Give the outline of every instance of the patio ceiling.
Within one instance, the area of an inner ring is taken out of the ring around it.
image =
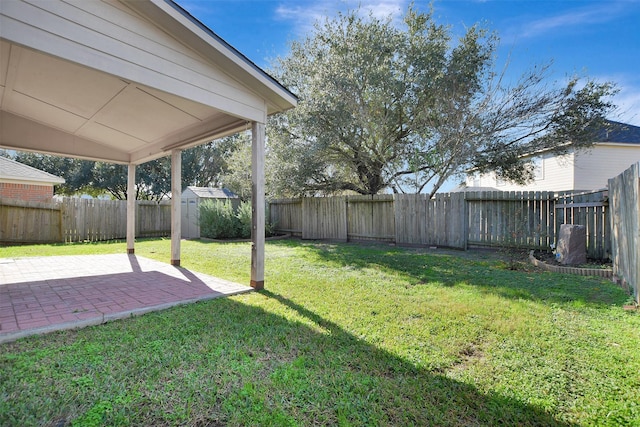
[[[296,97],[170,0],[61,2],[12,0],[0,2],[0,146],[11,149],[33,151],[119,163],[137,164],[169,154],[172,149],[191,147],[247,128],[250,122],[266,122],[266,116],[295,106]]]

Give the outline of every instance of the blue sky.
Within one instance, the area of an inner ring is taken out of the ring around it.
[[[463,34],[466,28],[478,22],[497,32],[501,40],[497,62],[500,66],[509,60],[508,74],[517,76],[530,67],[552,61],[553,79],[562,82],[574,75],[592,78],[598,81],[615,81],[621,93],[613,100],[621,107],[618,116],[611,118],[640,126],[640,0],[536,0],[440,0],[434,2],[434,16],[439,23],[450,25],[454,34]],[[177,0],[180,5],[259,66],[267,68],[274,57],[287,55],[290,40],[301,40],[312,31],[314,21],[360,5],[362,10],[372,10],[374,15],[400,17],[406,10],[410,0]],[[429,1],[415,0],[414,5],[421,10],[428,10]]]

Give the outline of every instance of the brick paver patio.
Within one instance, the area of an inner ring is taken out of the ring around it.
[[[167,308],[176,305],[251,291],[252,288],[135,255],[116,254],[112,255],[94,255],[17,258],[0,258],[0,343],[7,342],[30,335],[103,323],[108,321]]]

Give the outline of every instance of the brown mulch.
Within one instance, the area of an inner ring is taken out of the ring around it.
[[[600,260],[592,259],[588,258],[586,263],[573,266],[571,267],[585,268],[589,268],[608,269],[612,268],[612,260]],[[539,260],[545,262],[546,264],[560,266],[567,266],[557,261],[554,253],[545,251],[534,251],[534,257]]]

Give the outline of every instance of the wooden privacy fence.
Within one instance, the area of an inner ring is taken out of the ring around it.
[[[555,196],[553,192],[471,192],[465,194],[467,214],[467,245],[533,248],[539,248],[548,249],[555,239],[556,231],[554,216],[554,206]]]
[[[73,198],[64,198],[59,205],[63,220],[62,241],[69,242],[94,241],[103,241],[126,237],[126,201],[119,201]]]
[[[496,192],[442,193],[430,199],[425,195],[407,194],[363,196],[349,196],[275,200],[270,203],[270,220],[279,231],[289,232],[304,239],[323,239],[343,241],[371,240],[405,245],[428,246],[432,245],[466,249],[469,245],[548,249],[555,241],[556,232],[563,223],[587,225],[587,244],[588,256],[595,258],[606,258],[610,250],[607,211],[606,191],[584,194],[558,194],[551,192]]]
[[[29,202],[17,200],[7,200],[0,197],[0,243],[50,243],[63,241],[63,231],[61,209],[57,204],[37,202]]]
[[[9,243],[38,243],[99,241],[126,238],[126,201],[71,198],[63,198],[60,202],[38,203],[4,199],[0,201],[0,242]],[[136,201],[136,237],[165,236],[170,234],[171,221],[170,202]]]
[[[640,163],[636,163],[623,173],[609,180],[610,207],[611,213],[611,227],[613,272],[615,276],[631,289],[636,303],[640,305]]]
[[[395,243],[402,245],[433,245],[460,248],[466,248],[465,227],[465,193],[453,193],[449,194],[438,194],[430,200],[426,195],[395,195],[394,212],[395,226]]]
[[[277,199],[269,202],[269,222],[275,225],[275,229],[280,232],[289,233],[293,236],[298,237],[302,237],[303,220],[302,219],[303,212],[302,205],[302,199]]]
[[[302,198],[302,229],[301,236],[305,239],[326,239],[344,241],[360,240],[395,241],[395,229],[394,206],[393,195],[382,195],[374,197],[358,196],[318,198]]]

